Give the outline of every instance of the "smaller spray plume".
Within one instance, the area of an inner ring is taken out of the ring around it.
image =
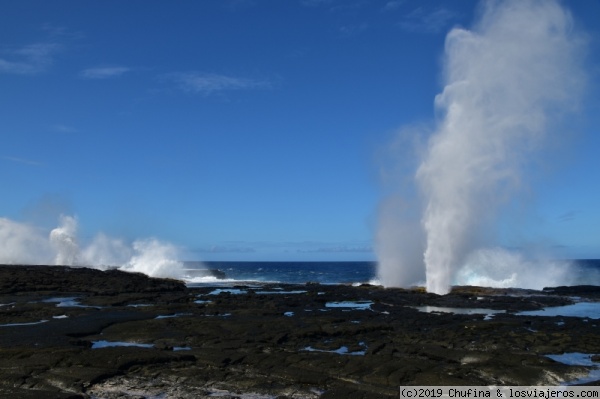
[[[0,263],[7,264],[32,264],[53,263],[56,254],[54,249],[47,238],[41,230],[33,226],[16,222],[6,218],[0,218]]]
[[[122,267],[123,270],[140,272],[157,277],[162,277],[183,278],[183,266],[181,262],[177,260],[178,255],[176,247],[167,243],[154,239],[147,239],[145,240],[138,240],[133,243],[134,256]]]
[[[55,264],[72,266],[77,264],[79,259],[79,249],[76,238],[77,232],[77,221],[74,217],[62,215],[60,218],[60,226],[50,231],[50,241],[56,250],[57,254],[55,260]]]
[[[424,267],[428,292],[447,294],[461,267],[467,265],[473,274],[490,272],[502,269],[502,262],[515,262],[515,257],[507,257],[502,251],[490,251],[478,257],[472,254],[492,242],[499,209],[515,196],[522,183],[529,157],[535,153],[550,133],[556,116],[563,114],[576,103],[582,86],[583,74],[579,54],[582,40],[574,33],[570,13],[553,0],[509,0],[482,2],[481,14],[471,30],[455,28],[447,34],[445,46],[445,88],[435,99],[435,106],[441,118],[430,138],[412,181],[420,195],[420,203],[410,206],[422,214],[419,224],[403,219],[395,228],[389,226],[389,215],[384,211],[379,236],[380,259],[379,276],[384,285],[406,286],[415,283],[411,278]],[[405,239],[412,230],[412,237],[423,241],[409,249],[405,243],[393,240]],[[484,281],[512,281],[520,285],[524,280],[509,276]],[[393,247],[406,249],[392,259],[385,255]],[[423,249],[421,260],[415,261],[414,252]],[[522,268],[532,267],[531,263],[521,263]]]
[[[76,217],[61,215],[58,226],[47,235],[39,228],[0,217],[0,263],[7,264],[50,264],[70,266],[86,266],[101,269],[116,267],[124,271],[139,272],[155,277],[184,278],[180,249],[172,244],[154,238],[137,240],[130,245],[121,240],[99,233],[87,246],[81,246],[77,241],[78,222]]]

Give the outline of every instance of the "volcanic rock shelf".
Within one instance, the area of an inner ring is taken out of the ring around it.
[[[557,384],[587,375],[591,366],[570,366],[551,359],[545,355],[572,352],[600,354],[600,320],[582,317],[521,316],[516,313],[598,299],[598,290],[589,287],[535,291],[456,286],[450,294],[441,296],[419,290],[389,289],[374,286],[286,285],[236,286],[230,291],[209,286],[189,288],[177,280],[149,278],[140,274],[79,268],[40,266],[0,266],[0,397],[105,398],[147,397],[184,398],[222,397],[259,398],[398,398],[398,385],[510,385]],[[504,310],[500,313],[451,312],[451,308]]]

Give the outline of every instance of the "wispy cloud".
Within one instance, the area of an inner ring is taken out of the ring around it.
[[[399,25],[400,27],[410,32],[423,33],[439,33],[449,26],[452,20],[459,15],[455,12],[442,7],[434,8],[420,7],[405,15]]]
[[[315,8],[320,7],[325,8],[333,12],[342,12],[349,11],[354,12],[360,9],[364,6],[369,4],[369,0],[355,0],[351,1],[347,0],[302,0],[300,4],[307,7],[311,7]]]
[[[53,41],[61,41],[68,40],[66,41],[76,40],[80,40],[85,38],[85,34],[80,31],[73,31],[68,27],[51,23],[45,23],[41,25],[41,30],[45,32]]]
[[[579,212],[575,210],[570,210],[558,216],[558,221],[561,222],[569,222],[575,219],[577,215]]]
[[[250,247],[240,247],[230,246],[214,245],[209,247],[196,250],[196,252],[201,253],[252,253],[257,251],[254,248]]]
[[[55,54],[62,49],[62,45],[55,43],[37,43],[22,47],[16,50],[4,51],[0,60],[0,73],[21,74],[37,74],[43,72],[53,64]]]
[[[253,7],[257,4],[254,0],[229,0],[225,2],[225,3],[230,10],[235,11],[241,10]]]
[[[397,10],[404,2],[404,0],[390,0],[392,1],[387,1],[385,5],[382,7],[383,11],[390,11]]]
[[[119,77],[128,72],[132,69],[128,67],[118,66],[108,66],[106,67],[99,67],[89,68],[81,71],[80,76],[87,79],[101,79],[114,78]]]
[[[340,27],[339,30],[340,34],[345,37],[349,37],[357,35],[367,30],[368,28],[368,24],[366,23],[361,23],[363,24],[355,25],[348,25]]]
[[[228,76],[224,75],[194,72],[187,72],[183,73],[172,73],[164,76],[165,78],[176,83],[179,89],[188,92],[198,93],[206,95],[225,91],[257,89],[267,89],[272,87],[272,83],[268,81]]]
[[[312,249],[298,249],[297,252],[306,253],[372,253],[374,249],[370,246],[362,246],[358,247],[346,246],[336,246],[332,247],[323,247]]]
[[[1,159],[8,161],[27,165],[34,166],[43,166],[43,164],[39,162],[27,159],[17,157],[7,156],[2,156]]]
[[[315,241],[290,241],[286,242],[268,241],[228,241],[221,243],[201,247],[195,250],[195,252],[204,253],[251,253],[258,252],[262,253],[275,252],[317,253],[373,253],[372,243],[368,241],[327,242]]]
[[[75,128],[74,127],[63,124],[56,124],[51,127],[52,129],[53,130],[60,133],[75,133],[79,131]]]
[[[310,7],[329,6],[335,1],[333,0],[302,0],[301,3],[302,5]]]

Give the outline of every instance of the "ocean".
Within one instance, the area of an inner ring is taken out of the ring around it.
[[[377,263],[368,261],[318,262],[300,262],[288,261],[284,262],[268,261],[264,262],[252,261],[229,261],[197,262],[184,262],[188,285],[213,283],[218,284],[229,284],[254,282],[264,283],[302,284],[313,282],[324,284],[359,284],[364,283],[379,284],[377,277]],[[600,285],[600,259],[565,261],[565,267],[568,267],[572,277],[565,281],[558,282],[554,285]],[[211,275],[203,271],[207,269],[214,271]]]
[[[376,262],[349,262],[344,262],[201,262],[183,262],[186,270],[188,285],[212,283],[226,283],[245,282],[302,284],[313,282],[323,284],[356,284],[373,282],[376,277]],[[224,274],[212,275],[200,275],[199,270],[206,268],[214,271],[218,270]]]

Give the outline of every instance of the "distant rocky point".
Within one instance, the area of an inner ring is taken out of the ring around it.
[[[205,268],[201,262],[189,262],[185,261],[187,262],[183,262],[184,269],[184,273],[187,278],[200,278],[213,277],[219,279],[226,279],[226,274],[222,270],[213,268]]]

